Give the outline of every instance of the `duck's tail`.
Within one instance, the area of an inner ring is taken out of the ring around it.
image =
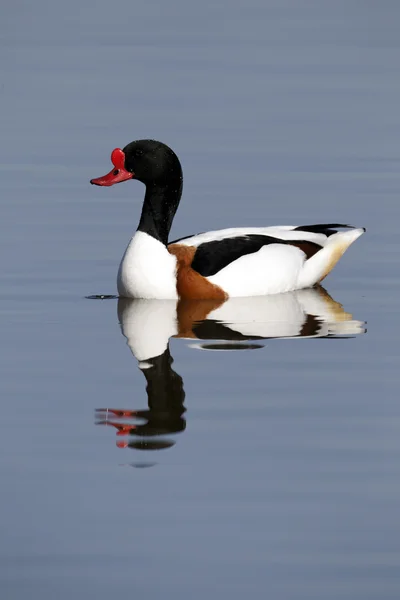
[[[299,287],[309,287],[321,282],[327,276],[337,263],[341,257],[348,248],[353,243],[366,231],[365,228],[354,228],[346,231],[335,233],[329,236],[323,248],[306,261],[300,274],[299,283]]]

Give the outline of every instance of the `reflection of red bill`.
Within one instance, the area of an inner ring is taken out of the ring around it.
[[[124,440],[117,440],[116,445],[119,448],[124,448],[128,447],[128,442]]]
[[[129,435],[132,431],[137,429],[137,426],[136,426],[132,424],[125,424],[113,421],[106,420],[98,423],[100,425],[114,426],[117,430],[117,435],[120,436],[125,436]]]
[[[123,409],[101,408],[97,409],[96,408],[96,413],[111,413],[116,416],[121,418],[126,417],[134,417],[137,415],[137,411],[127,410]]]
[[[122,149],[116,147],[111,154],[111,159],[114,169],[110,171],[107,175],[95,179],[91,179],[89,183],[100,186],[111,186],[118,183],[134,178],[134,173],[130,172],[125,169],[125,154]]]

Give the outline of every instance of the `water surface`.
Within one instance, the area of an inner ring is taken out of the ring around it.
[[[3,598],[111,598],[123,594],[183,598],[242,598],[245,593],[282,599],[398,599],[400,589],[399,470],[400,453],[398,280],[400,160],[399,4],[392,2],[241,1],[214,3],[156,2],[20,2],[4,5],[0,19],[1,177],[0,261],[2,280],[0,303],[1,350],[0,581]],[[88,300],[85,295],[114,294],[118,263],[139,216],[144,189],[136,181],[104,190],[89,186],[89,180],[108,170],[110,150],[141,137],[154,137],[171,145],[183,161],[185,194],[170,234],[174,237],[230,226],[345,222],[368,228],[324,283],[327,291],[310,291],[232,306],[204,308]]]

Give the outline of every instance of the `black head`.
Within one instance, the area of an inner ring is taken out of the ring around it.
[[[162,187],[169,186],[182,180],[182,169],[178,158],[174,152],[166,145],[160,142],[152,140],[139,140],[130,143],[122,150],[125,154],[125,167],[129,172],[133,173],[135,178],[144,183],[146,186],[155,185]]]
[[[116,148],[111,155],[111,160],[114,166],[113,170],[105,176],[91,180],[92,184],[103,186],[110,186],[129,179],[136,179],[142,182],[147,186],[170,187],[175,187],[182,184],[182,169],[178,158],[174,152],[166,145],[160,142],[153,140],[137,140],[125,146],[123,150]]]

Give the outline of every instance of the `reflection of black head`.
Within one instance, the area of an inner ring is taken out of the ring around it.
[[[183,405],[185,397],[182,377],[175,372],[172,368],[173,359],[170,354],[169,347],[163,354],[157,357],[146,360],[147,366],[142,370],[147,382],[146,390],[148,395],[148,402],[149,410],[137,411],[137,416],[146,419],[147,423],[140,425],[136,425],[135,431],[131,432],[137,435],[146,436],[161,435],[165,433],[172,433],[183,431],[186,425],[185,420],[183,416],[185,409]]]

